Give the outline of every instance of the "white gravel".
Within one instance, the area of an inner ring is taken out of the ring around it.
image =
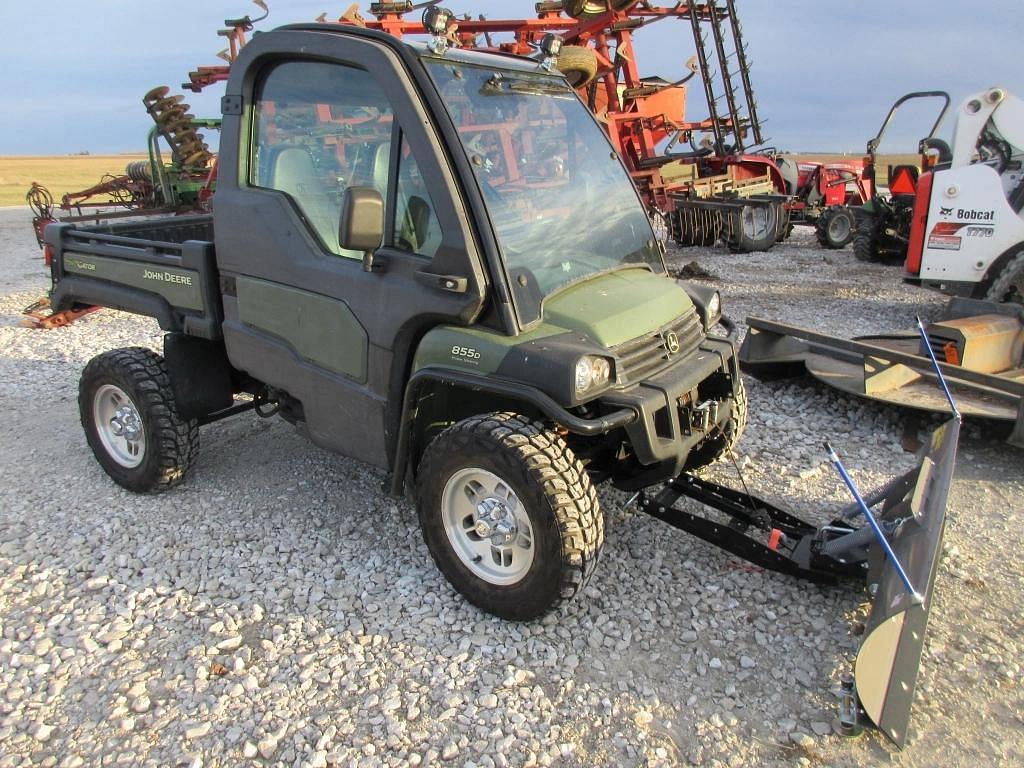
[[[825,589],[759,571],[623,506],[623,494],[601,491],[609,527],[603,561],[584,598],[538,624],[511,624],[486,616],[459,599],[435,569],[420,538],[412,505],[382,494],[383,472],[317,449],[280,422],[245,416],[203,428],[201,460],[184,486],[158,497],[134,496],[110,482],[90,455],[77,420],[77,377],[86,360],[103,350],[131,344],[160,345],[159,331],[151,321],[105,310],[60,331],[40,332],[17,327],[18,309],[43,294],[46,283],[25,210],[0,210],[0,565],[0,768],[23,765],[284,766],[560,766],[1019,765],[1024,762],[1019,546],[1022,515],[1021,451],[1004,446],[991,428],[970,425],[962,439],[946,545],[915,709],[911,746],[899,754],[875,733],[850,742],[832,734],[836,669],[847,669],[857,642],[849,627],[863,594],[852,586]],[[763,383],[748,378],[752,418],[739,452],[751,489],[813,517],[846,499],[821,450],[821,437],[831,437],[861,485],[870,486],[913,463],[898,445],[904,417],[895,409],[860,401],[807,381]],[[704,249],[670,254],[676,266],[695,258],[715,276],[729,314],[739,320],[754,314],[846,335],[908,327],[915,314],[935,314],[943,298],[899,283],[897,269],[856,263],[850,251],[820,251],[809,232],[798,229],[790,242],[765,254],[740,256]],[[722,461],[711,474],[734,483],[732,466]]]

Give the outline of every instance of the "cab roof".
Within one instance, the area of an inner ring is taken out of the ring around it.
[[[533,73],[541,72],[538,60],[516,54],[499,51],[488,51],[451,47],[442,56],[432,53],[425,42],[417,40],[410,41],[396,37],[383,31],[337,22],[317,22],[311,23],[293,24],[279,27],[274,30],[298,30],[340,35],[364,37],[384,42],[395,48],[404,48],[416,58],[435,61],[450,61],[458,63]]]

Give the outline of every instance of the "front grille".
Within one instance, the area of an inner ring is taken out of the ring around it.
[[[696,310],[691,308],[688,312],[652,334],[634,339],[612,348],[617,360],[620,383],[635,383],[657,373],[668,366],[670,362],[689,354],[700,344],[704,337],[702,325]],[[670,353],[669,340],[673,332],[678,343],[678,350]]]

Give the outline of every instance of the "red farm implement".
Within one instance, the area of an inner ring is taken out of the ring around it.
[[[663,224],[680,245],[712,245],[720,241],[737,251],[766,250],[787,230],[786,182],[764,143],[749,74],[750,67],[734,0],[661,6],[644,1],[592,2],[574,1],[536,3],[537,18],[494,19],[448,16],[448,37],[452,45],[544,58],[542,47],[547,36],[557,34],[562,44],[555,64],[567,77],[604,126],[656,222]],[[682,23],[695,48],[686,71],[678,78],[643,77],[637,62],[635,32],[670,18]],[[367,19],[353,6],[338,19],[340,23],[364,26],[399,36],[426,34],[418,4],[399,2],[371,4]],[[708,116],[696,121],[686,119],[687,83],[698,74],[708,109]],[[511,35],[511,40],[497,40],[498,35]]]
[[[792,197],[787,205],[790,225],[803,224],[814,226],[819,244],[824,247],[836,249],[845,247],[855,238],[857,226],[853,210],[865,204],[873,197],[874,184],[865,174],[864,160],[823,163],[824,162],[798,161],[779,156],[777,163],[785,179],[786,193]]]
[[[421,10],[440,12],[450,45],[534,57],[542,67],[547,60],[564,73],[599,120],[630,173],[656,225],[679,244],[708,246],[722,242],[735,251],[767,250],[789,230],[789,189],[772,150],[765,148],[749,73],[750,67],[734,0],[660,6],[645,0],[537,2],[535,18],[501,19],[458,17],[432,3],[393,2],[371,4],[365,19],[354,4],[336,21],[380,30],[395,36],[429,36]],[[202,209],[213,190],[217,162],[195,129],[217,127],[219,121],[196,121],[182,100],[161,85],[142,99],[156,124],[149,137],[149,160],[131,164],[123,175],[107,177],[92,188],[65,196],[57,207],[46,190],[35,185],[28,195],[38,239],[59,208],[62,221],[101,220],[144,213],[179,213]],[[681,77],[667,79],[640,75],[634,33],[653,24],[673,19],[682,24],[694,50]],[[219,55],[225,63],[195,68],[182,87],[197,93],[228,78],[231,66],[256,23],[267,17],[267,5],[256,0],[264,15],[227,20],[219,33],[228,43]],[[709,114],[699,120],[686,119],[688,82],[698,76]],[[171,148],[171,163],[164,164],[158,142],[161,138]],[[549,56],[543,45],[557,38],[557,56]],[[807,215],[797,203],[797,217]]]

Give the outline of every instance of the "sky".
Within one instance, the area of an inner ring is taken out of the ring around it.
[[[985,0],[971,4],[949,0],[735,0],[746,38],[758,108],[770,144],[782,150],[862,153],[894,100],[912,90],[947,90],[955,106],[967,96],[996,84],[1024,97],[1024,71],[1017,46],[1022,45],[1020,0]],[[179,86],[196,66],[222,63],[215,56],[225,43],[216,33],[226,18],[263,13],[247,0],[180,0],[176,4],[149,0],[53,0],[41,5],[7,0],[0,35],[3,107],[0,111],[0,155],[60,154],[141,151],[152,123],[141,104],[141,96],[155,85]],[[687,22],[667,20],[637,34],[637,57],[642,74],[678,79],[694,47]],[[271,13],[256,29],[313,20],[324,11],[334,20],[351,4],[348,0],[330,6],[325,0],[268,0]],[[881,150],[914,152],[934,110],[924,105],[904,113],[894,124]],[[445,6],[456,12],[497,18],[534,17],[534,0],[447,0]],[[197,116],[218,116],[221,86],[185,96]],[[687,117],[699,120],[707,115],[698,83],[692,81]]]

